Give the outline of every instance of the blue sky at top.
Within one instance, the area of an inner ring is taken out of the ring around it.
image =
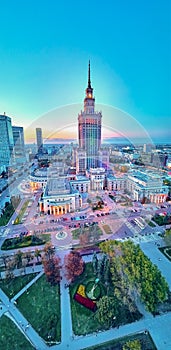
[[[60,1],[34,0],[10,0],[4,1],[0,0],[0,12],[1,16],[0,29],[0,113],[4,112],[13,117],[13,123],[25,126],[46,112],[59,106],[83,101],[87,80],[87,67],[89,58],[91,59],[92,75],[92,82],[97,103],[113,105],[124,110],[134,116],[149,132],[152,137],[169,137],[170,132],[169,128],[171,116],[171,0],[151,0],[147,1],[125,0],[118,1],[112,0],[93,0],[89,1],[69,0]]]

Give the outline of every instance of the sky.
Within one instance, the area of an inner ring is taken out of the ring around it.
[[[142,1],[132,0],[108,0],[104,1],[100,0],[83,1],[79,0],[50,1],[46,0],[10,0],[4,1],[0,0],[1,27],[0,36],[0,112],[11,116],[13,125],[25,126],[26,133],[34,125],[41,126],[42,119],[54,110],[73,104],[83,104],[87,82],[87,72],[89,58],[91,62],[91,80],[97,105],[102,106],[103,123],[116,131],[115,122],[111,114],[107,119],[103,110],[103,105],[112,106],[117,109],[124,111],[140,124],[147,132],[153,140],[171,140],[171,0],[146,0]],[[67,109],[67,115],[62,119],[57,112],[55,128],[66,130],[64,137],[69,137],[70,133],[67,126],[77,124],[77,116],[80,110],[75,109],[75,116]]]

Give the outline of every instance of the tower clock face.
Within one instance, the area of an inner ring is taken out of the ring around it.
[[[91,99],[92,96],[90,92],[88,95]]]

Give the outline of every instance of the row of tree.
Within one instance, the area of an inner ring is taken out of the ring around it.
[[[22,269],[22,273],[26,273],[26,266],[32,265],[36,257],[37,263],[42,262],[44,267],[45,274],[48,282],[52,285],[59,283],[61,279],[61,272],[60,274],[61,266],[61,262],[59,257],[55,255],[55,250],[51,243],[47,243],[42,251],[36,249],[33,253],[29,251],[27,252],[23,252],[19,250],[13,255],[10,256],[2,255],[1,258],[3,260],[4,266],[6,270],[6,279],[9,281],[15,277],[14,272],[15,269]],[[84,262],[79,252],[72,251],[67,256],[66,254],[64,262],[65,273],[67,280],[71,283],[83,272],[84,268]]]
[[[127,300],[129,296],[134,299],[139,296],[144,303],[148,311],[155,313],[159,304],[164,301],[168,298],[169,288],[167,283],[165,279],[161,274],[157,266],[153,265],[149,259],[147,258],[138,245],[134,245],[131,241],[122,242],[116,241],[108,241],[100,244],[100,249],[110,257],[110,268],[111,276],[114,288],[114,293],[118,299]]]
[[[15,269],[22,269],[22,273],[25,273],[26,271],[26,266],[28,266],[31,264],[33,264],[33,261],[36,257],[36,261],[38,262],[41,260],[42,254],[40,250],[38,249],[36,249],[33,253],[29,251],[27,252],[23,252],[20,250],[18,250],[15,254],[10,256],[4,255],[1,256],[1,261],[2,259],[5,269],[6,279],[9,281],[13,279],[15,277],[14,272]]]
[[[43,258],[42,260],[47,280],[52,285],[54,285],[60,282],[61,278],[60,270],[61,268],[61,263],[60,258],[55,255],[55,251],[51,244],[47,243],[44,248],[44,253]],[[64,263],[65,273],[67,280],[71,283],[83,272],[84,268],[84,262],[79,252],[73,251],[66,255],[65,256]]]

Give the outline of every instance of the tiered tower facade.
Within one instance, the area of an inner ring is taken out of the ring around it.
[[[90,72],[90,63],[89,61],[88,76],[88,85],[86,89],[86,96],[84,100],[84,110],[78,116],[78,128],[79,148],[79,152],[85,156],[82,160],[81,156],[79,160],[81,166],[80,173],[83,169],[85,166],[85,170],[92,168],[97,168],[99,165],[99,153],[101,145],[101,124],[102,116],[101,112],[95,112],[95,99],[93,96],[93,88],[91,87]]]

